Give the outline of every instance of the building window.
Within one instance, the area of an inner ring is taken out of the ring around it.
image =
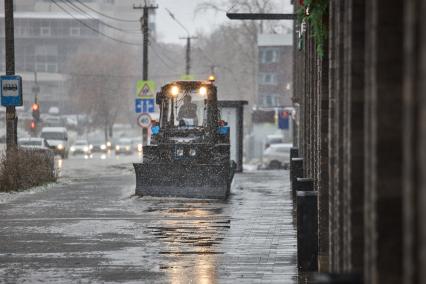
[[[34,52],[35,58],[35,63],[36,61],[35,67],[36,71],[43,72],[55,73],[58,72],[58,47],[55,45],[37,45],[39,46],[35,46]]]
[[[22,26],[17,25],[16,27],[15,25],[15,31],[14,29],[15,35],[16,36],[20,36],[24,35],[25,29],[25,28],[26,27]]]
[[[40,32],[41,36],[50,36],[51,34],[51,30],[49,26],[43,26],[40,28]]]
[[[46,67],[44,63],[36,63],[36,71],[39,72],[44,72],[46,71]]]
[[[80,36],[80,27],[71,27],[70,30],[70,35],[73,36]]]
[[[263,94],[265,95],[261,95],[261,103],[263,107],[276,107],[280,106],[280,102],[279,95],[275,94]]]
[[[260,73],[260,84],[263,85],[278,85],[278,74],[274,73]]]
[[[55,73],[58,72],[58,65],[55,63],[48,63],[47,62],[46,67],[47,72],[51,73]]]
[[[279,58],[279,51],[278,49],[270,48],[265,48],[261,50],[260,58],[261,56],[261,63],[277,63]]]

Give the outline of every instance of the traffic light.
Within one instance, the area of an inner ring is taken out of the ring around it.
[[[38,103],[34,103],[32,106],[32,112],[33,122],[39,122],[40,120],[40,108]]]

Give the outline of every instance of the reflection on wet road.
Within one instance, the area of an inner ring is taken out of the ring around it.
[[[174,283],[296,283],[296,244],[287,171],[254,172],[237,175],[230,198],[226,201],[216,201],[138,197],[132,196],[135,182],[131,164],[138,156],[125,156],[118,159],[112,157],[87,159],[77,157],[62,161],[62,175],[58,184],[49,189],[22,195],[0,205],[0,281],[14,283],[18,282],[71,283],[79,282]]]

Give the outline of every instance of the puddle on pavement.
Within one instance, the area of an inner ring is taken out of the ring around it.
[[[163,203],[159,202],[148,207],[144,212],[156,212],[165,218],[158,220],[157,224],[146,227],[145,233],[150,234],[160,242],[161,249],[158,253],[162,258],[161,264],[159,269],[167,274],[171,283],[184,283],[185,279],[190,280],[198,279],[202,283],[214,283],[216,276],[216,266],[219,256],[224,254],[220,246],[231,225],[231,221],[229,216],[224,215],[224,205],[220,203],[208,202],[181,202],[173,203],[169,201]]]

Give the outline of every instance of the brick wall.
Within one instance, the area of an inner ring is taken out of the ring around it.
[[[305,48],[301,51],[295,51],[294,84],[295,98],[301,105],[301,119],[298,142],[305,161],[306,177],[315,178],[315,188],[319,194],[319,270],[341,273],[360,272],[366,283],[422,283],[426,281],[426,272],[423,268],[426,264],[426,225],[422,218],[426,213],[426,101],[426,35],[426,0],[396,0],[391,2],[384,0],[330,0],[327,24],[329,28],[328,51],[324,58],[319,58],[315,52],[315,44],[308,30],[305,36]]]

